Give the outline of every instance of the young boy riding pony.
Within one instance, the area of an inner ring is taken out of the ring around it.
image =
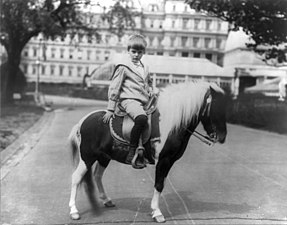
[[[148,122],[148,118],[146,113],[144,107],[149,101],[152,95],[152,82],[149,74],[147,65],[144,65],[141,59],[147,46],[147,42],[143,36],[139,34],[134,34],[129,37],[127,49],[128,53],[128,60],[125,60],[117,66],[114,72],[108,93],[108,104],[107,111],[103,118],[104,123],[108,123],[114,114],[118,103],[134,121],[134,125],[131,131],[129,152],[125,162],[130,165],[132,160],[135,155],[136,150],[139,145],[140,138]],[[141,162],[137,162],[137,168],[143,168],[144,166]]]

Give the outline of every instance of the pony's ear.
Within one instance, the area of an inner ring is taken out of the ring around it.
[[[215,95],[222,94],[220,95],[224,94],[224,92],[217,84],[213,83],[211,83],[210,86],[210,91],[212,96],[217,96]]]

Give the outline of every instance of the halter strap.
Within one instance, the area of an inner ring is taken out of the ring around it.
[[[203,110],[201,115],[204,116],[207,111],[207,116],[210,116],[210,112],[212,99],[212,96],[209,92],[209,94],[205,101],[206,101],[205,106]]]

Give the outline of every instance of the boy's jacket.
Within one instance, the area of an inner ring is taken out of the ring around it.
[[[133,64],[129,58],[125,57],[126,58],[121,59],[115,63],[115,69],[111,79],[112,81],[109,88],[108,97],[109,100],[108,105],[108,110],[114,111],[116,106],[117,102],[126,99],[135,99],[141,101],[144,105],[148,102],[150,95],[152,84],[150,76],[148,71],[148,67],[141,62],[144,68],[144,73],[143,77],[137,70],[137,67]]]

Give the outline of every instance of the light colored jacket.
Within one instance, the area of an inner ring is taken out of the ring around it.
[[[148,71],[148,67],[142,63],[144,67],[144,76],[140,75],[134,64],[129,60],[124,60],[121,62],[117,63],[114,73],[112,77],[112,81],[109,87],[108,96],[108,105],[107,109],[114,112],[117,102],[118,102],[124,99],[135,99],[140,101],[144,104],[146,104],[150,97],[152,89],[152,84],[150,76]]]

